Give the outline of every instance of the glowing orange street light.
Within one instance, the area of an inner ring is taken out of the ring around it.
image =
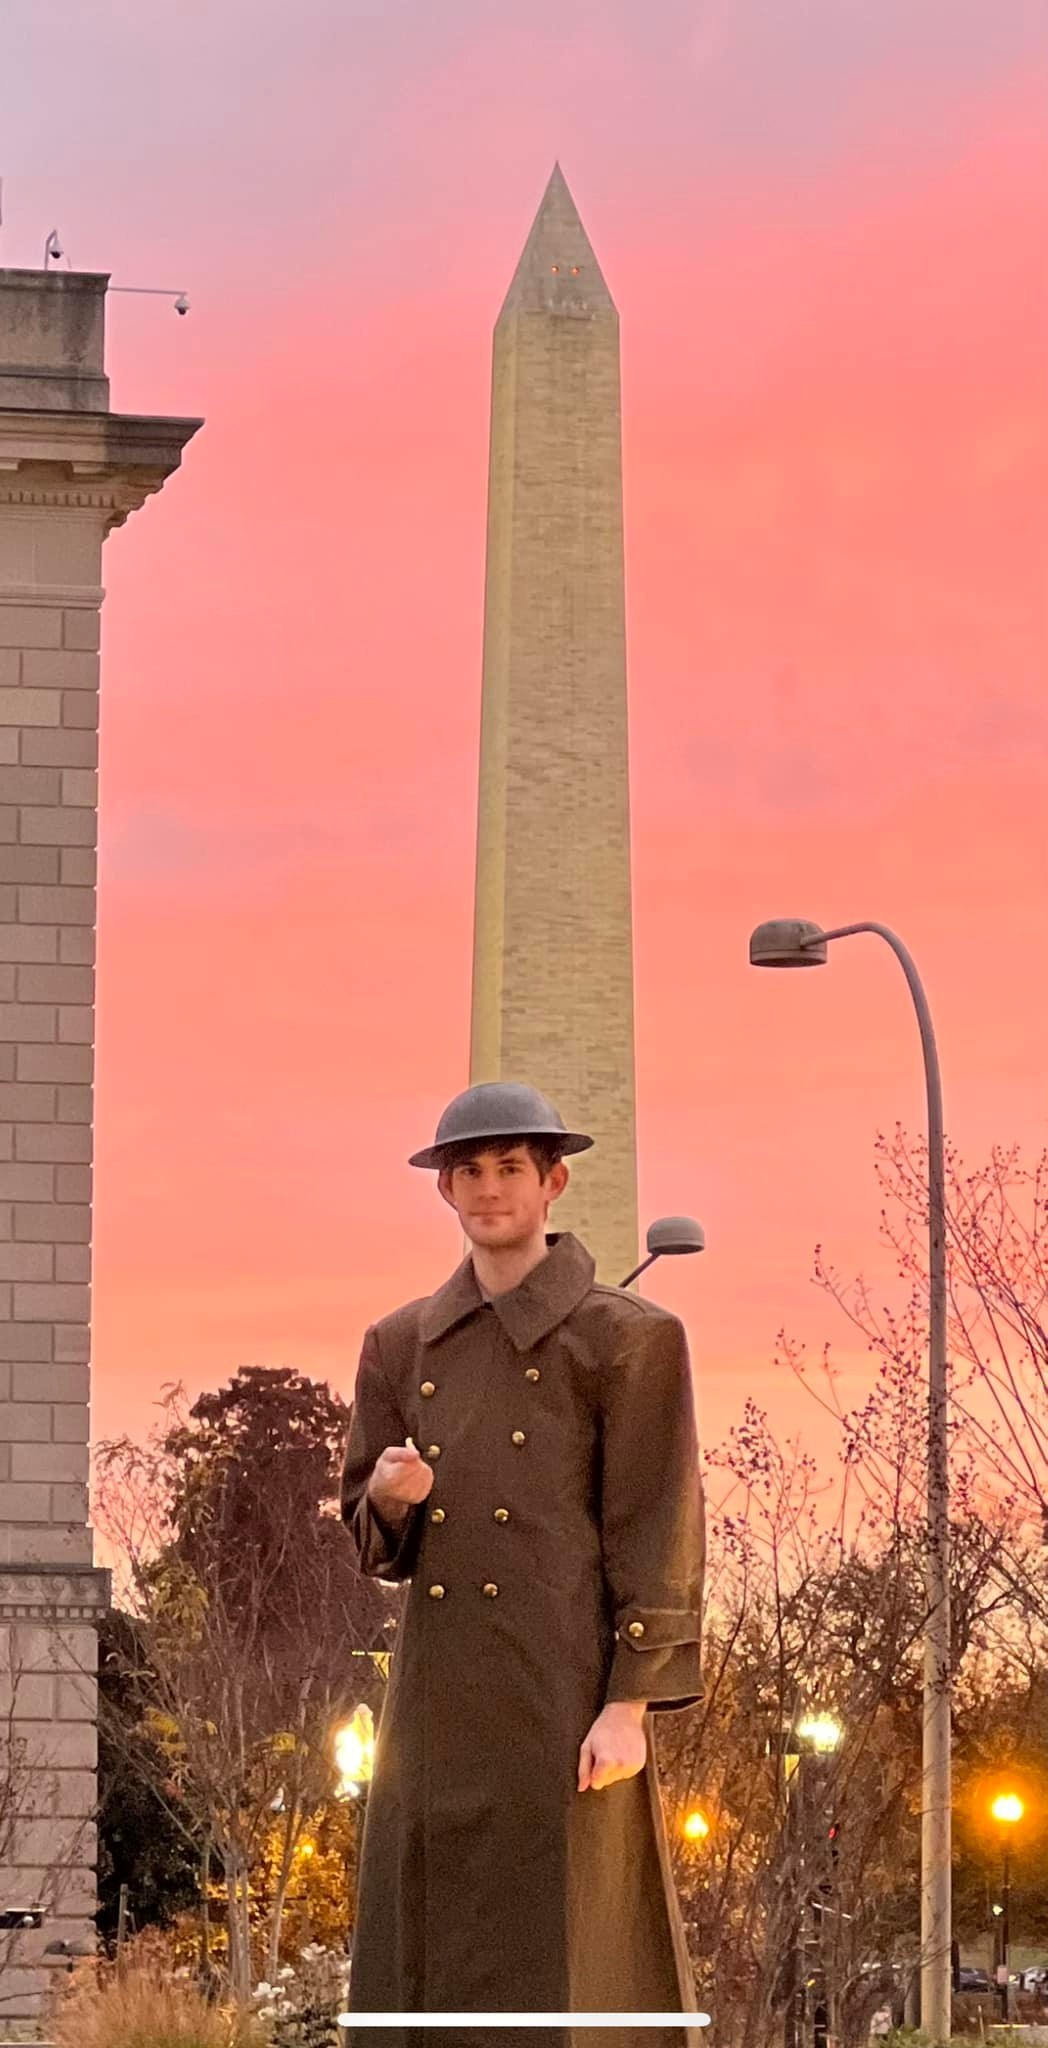
[[[686,1840],[696,1843],[703,1841],[708,1837],[710,1830],[709,1820],[700,1809],[692,1808],[684,1817],[681,1824],[681,1831]]]
[[[1024,1801],[1018,1794],[1002,1792],[993,1799],[990,1809],[992,1816],[1002,1827],[1003,1866],[1002,1875],[1002,1903],[999,1921],[999,1961],[997,1970],[998,1988],[1002,2019],[1007,2023],[1010,2004],[1010,1973],[1009,1960],[1010,1938],[1010,1829],[1023,1818],[1025,1811]]]
[[[373,1773],[375,1742],[374,1724],[370,1707],[364,1704],[357,1707],[350,1719],[335,1730],[334,1739],[335,1762],[339,1777],[336,1797],[358,1799],[370,1784]]]

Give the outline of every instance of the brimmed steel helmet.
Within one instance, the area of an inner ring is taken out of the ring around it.
[[[448,1151],[467,1143],[522,1142],[527,1139],[546,1140],[564,1155],[577,1154],[593,1146],[592,1137],[568,1131],[558,1111],[541,1093],[528,1085],[507,1080],[478,1084],[455,1097],[440,1116],[433,1144],[411,1156],[409,1163],[416,1167],[441,1169],[448,1161]]]

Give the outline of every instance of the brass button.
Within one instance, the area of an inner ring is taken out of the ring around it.
[[[526,1440],[525,1432],[518,1430],[512,1432],[511,1440],[514,1445],[518,1447],[522,1446]]]
[[[486,1582],[483,1587],[483,1592],[486,1597],[493,1598],[497,1596],[499,1588],[494,1582]]]
[[[497,1523],[503,1524],[509,1521],[509,1511],[504,1507],[499,1507],[494,1510],[494,1518]]]
[[[532,1383],[536,1383],[540,1381],[541,1377],[541,1373],[538,1368],[533,1367],[526,1369],[525,1378]]]
[[[430,1397],[434,1395],[436,1391],[435,1383],[428,1380],[421,1383],[420,1392],[423,1397]]]
[[[445,1594],[445,1589],[443,1585],[439,1583],[434,1583],[428,1589],[430,1598],[436,1600],[440,1600],[444,1598]]]
[[[437,1444],[432,1444],[427,1446],[425,1455],[427,1459],[436,1460],[441,1454],[441,1447]]]
[[[632,1639],[638,1640],[644,1636],[645,1632],[645,1627],[643,1623],[635,1620],[628,1625],[628,1633]]]
[[[435,1524],[442,1524],[446,1518],[445,1509],[438,1507],[432,1511],[430,1518],[431,1522]]]

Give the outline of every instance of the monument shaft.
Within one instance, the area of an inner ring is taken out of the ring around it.
[[[557,1209],[557,1227],[575,1229],[597,1257],[600,1278],[617,1282],[636,1261],[637,1225],[632,933],[621,467],[621,417],[618,316],[560,170],[550,183],[495,329],[493,370],[470,1080],[529,1080],[556,1102],[569,1126],[593,1132],[597,1148],[573,1166],[572,1186]]]

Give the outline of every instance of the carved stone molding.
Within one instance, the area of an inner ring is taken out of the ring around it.
[[[202,422],[197,420],[101,413],[61,413],[0,410],[0,505],[16,508],[96,512],[102,515],[106,532],[120,525],[154,493],[179,466],[184,447]]]
[[[13,1621],[38,1620],[44,1622],[75,1621],[98,1622],[111,1605],[112,1573],[103,1567],[32,1564],[18,1565],[6,1564],[0,1568],[0,1620]]]
[[[151,476],[138,475],[132,483],[121,480],[109,485],[92,488],[72,481],[68,484],[10,483],[0,476],[0,506],[33,509],[42,508],[103,513],[105,533],[123,524],[132,512],[138,510],[148,497],[158,491],[166,480],[165,473],[158,471]],[[0,459],[0,472],[13,467]]]

